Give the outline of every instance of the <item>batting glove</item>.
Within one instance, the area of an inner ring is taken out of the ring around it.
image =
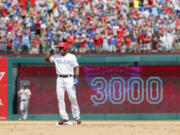
[[[54,49],[52,48],[48,51],[52,54],[54,53]]]
[[[78,82],[78,77],[75,77],[74,80],[74,84],[75,86]]]

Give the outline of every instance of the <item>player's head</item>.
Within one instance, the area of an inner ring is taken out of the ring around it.
[[[60,54],[65,55],[67,51],[68,47],[67,49],[67,45],[66,42],[61,42],[55,47],[59,49],[58,50],[57,52],[62,53]]]
[[[27,88],[28,87],[27,83],[23,83],[23,88]]]

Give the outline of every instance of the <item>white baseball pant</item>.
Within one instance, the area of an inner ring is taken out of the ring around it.
[[[28,111],[29,101],[27,100],[23,101],[21,101],[20,106],[20,111],[22,116],[21,116],[23,120],[26,120],[28,115]]]
[[[74,119],[80,119],[80,112],[76,96],[76,90],[74,84],[74,78],[72,77],[64,77],[66,78],[61,77],[57,77],[56,88],[57,97],[58,101],[59,111],[61,118],[65,120],[69,120],[69,119],[68,115],[66,111],[65,98],[64,100],[65,95],[65,91],[67,92],[69,99],[71,103],[71,107],[73,118]]]

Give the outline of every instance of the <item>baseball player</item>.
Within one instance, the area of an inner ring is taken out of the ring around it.
[[[18,96],[20,97],[20,106],[21,118],[18,120],[26,120],[28,115],[28,107],[31,94],[31,92],[29,88],[28,90],[28,86],[25,82],[23,85],[23,89],[22,87],[18,92]]]
[[[59,111],[61,118],[61,119],[58,123],[58,125],[65,125],[66,121],[67,123],[69,119],[67,112],[66,111],[64,96],[65,94],[65,90],[67,92],[69,99],[71,103],[71,107],[73,118],[76,122],[77,124],[81,124],[80,116],[80,112],[77,100],[76,95],[75,85],[78,83],[79,69],[79,64],[78,64],[76,56],[72,54],[67,52],[67,44],[64,42],[60,42],[57,46],[57,53],[53,53],[51,50],[51,52],[46,54],[45,59],[45,61],[55,64],[57,77],[56,84],[56,91],[58,102]]]

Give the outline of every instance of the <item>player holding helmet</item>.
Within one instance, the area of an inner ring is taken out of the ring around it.
[[[64,125],[69,119],[68,115],[66,111],[64,96],[65,95],[65,91],[67,92],[69,99],[71,103],[71,107],[73,118],[77,123],[77,124],[81,124],[80,116],[80,112],[76,96],[76,92],[75,87],[74,85],[78,83],[79,69],[79,64],[78,64],[76,56],[72,54],[67,52],[67,46],[65,42],[60,42],[58,46],[55,47],[59,49],[58,52],[56,54],[48,53],[47,53],[45,57],[45,61],[55,64],[57,77],[56,84],[56,92],[58,101],[59,111],[61,118],[61,119],[58,123],[58,125]]]

